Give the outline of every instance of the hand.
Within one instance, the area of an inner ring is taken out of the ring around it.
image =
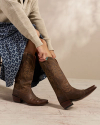
[[[43,45],[40,46],[36,48],[37,50],[37,52],[39,60],[39,61],[43,62],[41,61],[46,61],[46,56],[47,58],[49,54],[51,57],[51,55],[44,40],[40,38],[40,39],[43,44]]]
[[[56,54],[55,56],[54,50],[49,50],[53,58],[56,58]]]
[[[44,45],[42,45],[38,47],[37,48],[37,52],[39,60],[40,62],[41,60],[41,62],[46,60],[46,57],[51,57],[55,58],[56,57],[54,51],[55,50],[49,50],[47,44],[45,40],[40,38],[40,39],[43,44]]]

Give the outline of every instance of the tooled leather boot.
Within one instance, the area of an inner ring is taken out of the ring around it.
[[[49,58],[45,61],[41,62],[39,61],[41,67],[44,71],[54,91],[61,106],[65,109],[66,109],[71,106],[73,105],[72,101],[76,101],[80,100],[84,98],[94,91],[96,88],[96,86],[94,85],[86,89],[81,89],[83,90],[77,89],[76,89],[70,85],[64,74],[61,69],[56,59],[55,59],[51,57],[47,57]]]
[[[17,74],[15,78],[15,82],[13,92],[12,94],[13,98],[14,101],[17,102],[22,103],[20,102],[25,102],[30,105],[39,106],[43,105],[48,103],[48,100],[44,99],[41,99],[36,96],[33,92],[31,88],[31,83],[33,78],[35,66],[36,57],[34,54],[34,57],[31,53],[27,52],[24,51],[20,66]]]

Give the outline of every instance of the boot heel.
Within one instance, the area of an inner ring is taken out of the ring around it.
[[[22,103],[24,101],[18,97],[14,96],[15,95],[12,95],[14,103],[15,102]]]
[[[62,103],[60,103],[62,107],[66,110],[68,108],[74,104],[69,100],[67,101],[66,101]]]

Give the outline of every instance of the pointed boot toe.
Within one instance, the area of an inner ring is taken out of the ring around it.
[[[46,99],[42,99],[42,102],[46,104],[48,103],[48,100]]]
[[[83,89],[83,90],[76,89],[75,94],[73,95],[74,98],[72,99],[72,101],[78,101],[83,99],[89,95],[96,89],[96,86],[93,85],[93,86],[87,88],[87,89]],[[75,94],[77,94],[77,96]],[[75,97],[74,96],[75,96]]]
[[[85,92],[85,97],[91,94],[97,87],[96,86],[92,86],[84,90]]]
[[[42,104],[46,104],[49,103],[47,99],[42,99],[37,97],[41,102]]]
[[[46,99],[41,99],[40,101],[42,106],[43,105],[44,105],[48,103],[48,100]]]

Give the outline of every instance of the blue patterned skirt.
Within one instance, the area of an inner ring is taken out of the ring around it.
[[[12,86],[15,81],[15,78],[19,69],[20,63],[21,65],[22,56],[24,52],[24,50],[27,44],[28,40],[25,36],[23,36],[13,24],[9,22],[0,22],[0,55],[2,59],[2,63],[0,73],[0,79],[4,80],[6,83],[6,87],[8,87]],[[46,74],[45,73],[42,69],[39,63],[38,57],[37,53],[35,53],[36,57],[36,62],[34,74],[32,84],[31,82],[31,87],[35,87],[40,81],[46,78]],[[36,25],[34,24],[32,24],[35,28],[36,30]],[[40,36],[41,40],[43,38],[41,34]]]

